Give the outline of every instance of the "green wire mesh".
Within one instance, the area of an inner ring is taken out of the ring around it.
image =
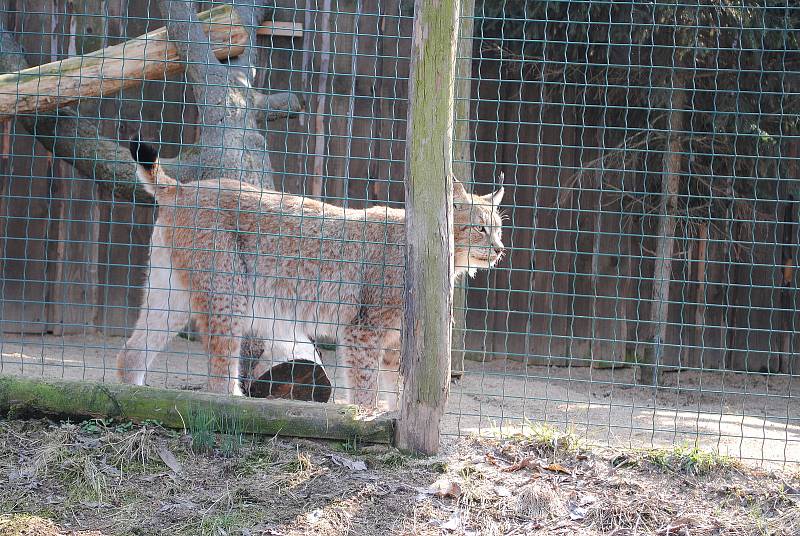
[[[509,250],[498,267],[459,282],[454,337],[454,379],[443,425],[444,434],[514,433],[537,421],[571,429],[594,443],[644,446],[689,443],[758,462],[800,462],[800,415],[796,328],[798,213],[799,9],[785,2],[693,1],[675,2],[466,0],[457,69],[454,168],[477,194],[492,191],[500,171],[506,180],[504,241]],[[111,161],[84,151],[100,137],[124,141],[134,132],[157,142],[179,170],[183,155],[206,149],[198,139],[203,121],[183,75],[149,81],[115,94],[82,99],[74,111],[86,127],[76,132],[58,127],[70,118],[57,111],[21,115],[3,123],[0,157],[1,372],[116,381],[114,357],[138,316],[154,207],[130,198]],[[266,122],[266,153],[276,188],[356,209],[381,204],[402,208],[405,140],[413,1],[343,2],[297,0],[279,3],[269,17],[303,30],[294,36],[258,36],[252,46],[253,84],[268,94],[288,91],[303,98],[304,111]],[[26,64],[37,65],[111,45],[165,25],[155,1],[7,2],[2,22],[24,49]],[[203,389],[209,372],[200,343],[177,338],[147,377],[150,385]],[[315,342],[334,384],[343,371],[333,339]]]

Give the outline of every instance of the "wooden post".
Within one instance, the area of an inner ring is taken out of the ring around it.
[[[465,187],[469,190],[473,175],[471,148],[470,111],[472,58],[475,0],[461,0],[461,17],[457,47],[454,114],[454,155],[453,170],[454,176],[463,182]],[[453,301],[453,313],[451,373],[453,377],[461,377],[464,373],[466,314],[466,289],[461,287],[454,290]]]
[[[458,33],[460,0],[416,0],[411,55],[409,114],[406,142],[405,202],[406,206],[406,257],[402,363],[404,386],[396,438],[398,448],[422,454],[435,454],[439,447],[439,427],[448,393],[450,377],[453,273],[452,148],[456,39]]]

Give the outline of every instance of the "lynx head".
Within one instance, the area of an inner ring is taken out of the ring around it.
[[[482,196],[468,193],[460,182],[454,178],[453,182],[454,222],[454,261],[456,274],[468,273],[471,278],[478,269],[488,269],[495,265],[502,257],[504,250],[502,239],[502,216],[499,210],[499,206],[505,192],[502,186],[495,192]]]

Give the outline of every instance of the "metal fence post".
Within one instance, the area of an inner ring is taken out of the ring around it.
[[[423,454],[435,454],[439,447],[439,427],[448,393],[450,377],[453,274],[452,199],[452,147],[456,38],[458,34],[460,0],[416,0],[411,59],[409,114],[406,143],[406,170],[405,193],[407,234],[402,362],[404,388],[396,434],[398,448]]]

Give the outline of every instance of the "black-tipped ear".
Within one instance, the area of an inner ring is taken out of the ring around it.
[[[504,184],[505,177],[504,176],[504,172],[501,171],[499,174],[497,181],[497,183],[499,186],[503,186]]]
[[[451,176],[452,177],[453,193],[453,197],[454,201],[462,200],[468,197],[466,190],[463,185],[455,176]]]
[[[132,158],[141,166],[147,169],[151,169],[158,161],[158,152],[155,146],[140,141],[137,137],[133,137],[130,141],[130,150]]]

